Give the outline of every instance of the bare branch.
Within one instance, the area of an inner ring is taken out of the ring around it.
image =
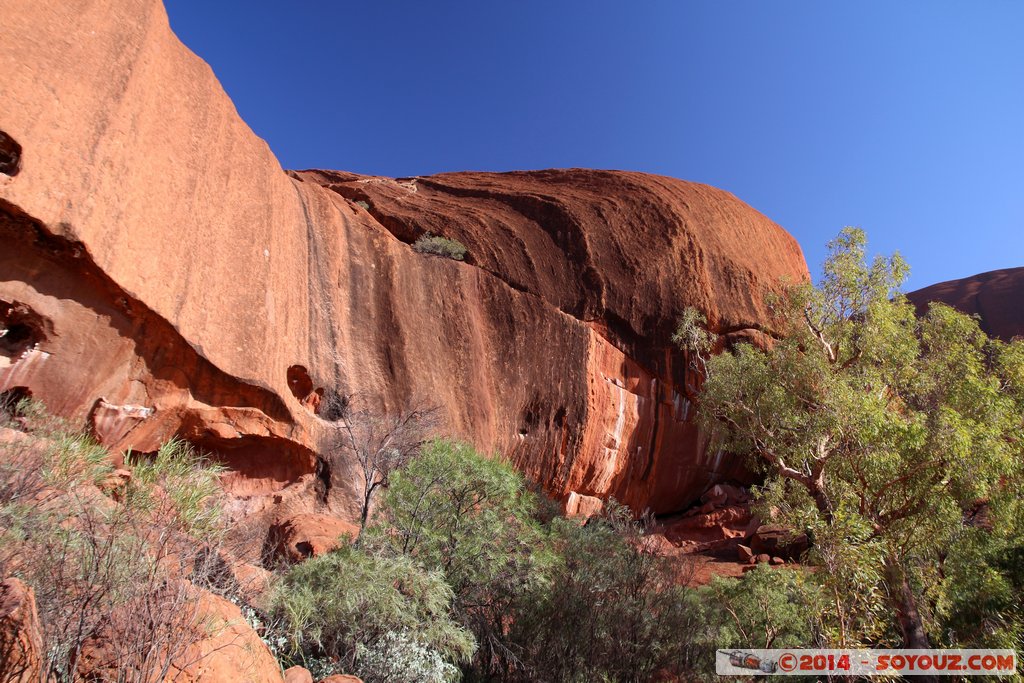
[[[812,320],[810,307],[805,307],[803,315],[806,324],[809,329],[822,345],[830,362],[835,363],[837,359],[837,355],[831,343],[826,339],[822,330]]]
[[[333,464],[339,464],[348,458],[353,459],[362,479],[362,496],[360,516],[360,531],[366,526],[376,494],[380,489],[388,487],[391,474],[402,467],[418,454],[422,446],[432,435],[439,422],[438,408],[416,406],[396,413],[387,413],[369,408],[347,410],[337,423],[335,434],[328,437],[323,454]],[[332,474],[346,468],[331,466]]]

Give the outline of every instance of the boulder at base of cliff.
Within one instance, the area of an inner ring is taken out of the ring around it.
[[[569,517],[578,517],[587,518],[601,513],[604,506],[603,500],[599,497],[578,494],[574,491],[569,493],[565,503],[565,514]]]
[[[284,679],[285,683],[313,683],[313,678],[310,672],[302,666],[294,666],[284,671]]]
[[[667,520],[663,522],[665,536],[676,545],[699,551],[706,548],[702,546],[711,542],[742,537],[744,529],[750,518],[750,511],[748,507],[740,505],[718,508],[706,513],[699,511],[695,514]]]
[[[189,617],[198,625],[199,635],[189,629],[184,631],[180,638],[174,635],[170,647],[175,648],[163,683],[284,683],[279,664],[267,646],[245,620],[238,606],[214,594],[185,583],[182,589],[187,600],[181,605],[181,609],[195,609],[195,613]],[[119,661],[125,654],[124,643],[112,642],[110,634],[100,634],[84,643],[77,664],[79,678],[86,680],[117,680],[121,665]],[[116,612],[110,616],[115,621],[137,618],[135,612]]]
[[[196,644],[183,656],[184,669],[166,680],[178,683],[221,683],[225,681],[236,683],[284,683],[278,662],[259,636],[244,619],[239,607],[220,597],[206,591],[198,591],[199,607],[210,636]]]
[[[178,683],[219,683],[223,681],[231,681],[235,683],[285,683],[278,662],[259,636],[246,622],[239,607],[207,591],[200,591],[200,611],[206,616],[206,626],[210,634],[208,638],[196,644],[184,657],[187,662],[183,671],[176,676],[168,679]]]
[[[42,638],[33,589],[17,578],[9,578],[0,585],[0,681],[7,683],[27,683],[39,680],[42,663]]]
[[[678,554],[678,548],[661,533],[651,533],[643,536],[640,540],[638,547],[642,552],[660,556],[673,556]]]
[[[269,534],[269,544],[276,550],[276,555],[290,562],[300,562],[311,557],[318,556],[337,548],[344,542],[353,540],[359,535],[359,526],[337,517],[321,514],[307,513],[295,515],[271,527]]]
[[[751,548],[742,544],[737,544],[737,561],[743,563],[748,563],[752,561],[754,554]]]

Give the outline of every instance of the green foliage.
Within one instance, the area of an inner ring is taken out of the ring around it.
[[[746,453],[768,476],[768,489],[791,525],[811,531],[816,543],[816,560],[827,568],[824,582],[833,595],[831,638],[840,643],[888,643],[898,631],[907,645],[941,633],[940,617],[933,608],[954,583],[940,569],[941,558],[964,531],[964,513],[979,500],[1021,490],[1024,354],[1019,343],[1007,345],[987,338],[973,319],[942,305],[933,305],[922,318],[897,290],[908,270],[899,255],[867,262],[865,237],[861,230],[847,229],[832,243],[820,287],[797,286],[775,301],[776,318],[771,325],[783,335],[767,350],[744,345],[710,360],[701,399],[701,415],[733,452]],[[878,606],[884,599],[889,617],[899,617],[892,628]]]
[[[739,579],[715,577],[710,584],[697,590],[699,602],[705,609],[703,620],[713,637],[709,645],[719,648],[777,648],[810,647],[814,645],[817,629],[815,618],[821,612],[823,596],[819,587],[809,579],[806,572],[771,568],[762,564]]]
[[[81,432],[61,431],[49,433],[46,458],[42,472],[43,481],[51,487],[68,488],[84,484],[97,484],[104,480],[112,471],[109,453],[91,437]]]
[[[692,594],[676,584],[683,578],[678,559],[673,562],[654,554],[642,543],[642,531],[628,510],[610,501],[607,512],[584,525],[560,517],[552,523],[551,536],[555,560],[546,572],[546,580],[538,583],[518,601],[513,624],[513,640],[521,654],[524,680],[584,681],[599,680],[650,681],[657,671],[688,671],[696,656],[693,637],[698,629],[698,610]]]
[[[972,511],[971,524],[964,528],[943,559],[942,570],[946,578],[946,590],[936,593],[937,611],[942,621],[942,645],[975,648],[1008,648],[1020,650],[1024,647],[1024,501],[1002,493]]]
[[[482,646],[478,666],[486,670],[498,665],[508,650],[503,623],[513,601],[539,579],[538,567],[545,562],[539,527],[533,519],[537,499],[526,489],[523,477],[508,464],[482,455],[466,444],[438,439],[426,445],[420,455],[394,474],[382,503],[381,522],[374,535],[396,552],[413,558],[423,566],[439,568],[454,591],[454,609],[461,622],[473,631]]]
[[[671,338],[673,344],[693,355],[698,365],[698,370],[703,370],[708,356],[711,352],[715,341],[714,336],[707,330],[708,322],[704,313],[692,307],[687,307],[678,321],[677,327]]]
[[[673,675],[691,679],[713,671],[714,650],[726,642],[744,646],[818,644],[824,590],[800,570],[759,570],[739,581],[718,581],[703,590],[686,589],[690,567],[684,559],[660,556],[628,509],[609,500],[603,513],[584,523],[544,512],[548,509],[507,462],[484,456],[464,443],[435,439],[391,473],[378,513],[356,544],[292,567],[274,590],[268,621],[276,625],[269,635],[287,649],[286,664],[301,663],[326,671],[358,673],[364,680],[441,681],[464,675],[468,680],[549,681],[645,681]]]
[[[173,660],[206,635],[191,585],[200,586],[209,578],[204,560],[215,553],[208,544],[220,538],[218,470],[207,466],[183,442],[173,441],[163,446],[152,460],[127,458],[136,469],[128,482],[113,477],[110,454],[92,438],[45,412],[40,404],[30,404],[19,410],[32,431],[0,445],[0,574],[20,577],[34,588],[43,635],[46,675],[57,680],[76,680],[75,665],[84,644],[101,639],[110,644],[103,651],[124,681],[163,679]],[[184,535],[199,532],[204,534],[202,541]],[[132,613],[145,614],[145,619],[126,619]]]
[[[427,233],[416,240],[413,244],[413,249],[419,253],[436,255],[455,260],[460,261],[464,260],[467,252],[466,248],[463,244],[456,240],[434,235]]]
[[[686,680],[721,680],[714,672],[716,649],[783,648],[809,648],[822,646],[821,615],[827,598],[813,576],[801,569],[774,568],[761,564],[739,578],[714,577],[709,585],[687,592],[697,617],[692,636],[695,654],[691,663],[691,675]]]
[[[197,455],[188,443],[179,439],[173,438],[161,445],[153,458],[128,453],[125,458],[126,465],[132,468],[132,478],[127,484],[123,502],[128,507],[151,512],[162,504],[166,506],[172,520],[184,532],[204,539],[221,527],[220,487],[218,479],[225,469]]]
[[[490,582],[497,574],[519,561],[535,544],[538,532],[530,518],[536,502],[526,487],[522,475],[502,461],[485,457],[466,444],[447,440],[435,440],[427,444],[420,455],[393,476],[382,505],[382,518],[390,528],[388,534],[400,552],[415,558],[424,565],[440,567],[458,592]]]
[[[358,673],[369,683],[382,680],[382,644],[387,643],[387,653],[400,659],[406,658],[423,666],[439,660],[442,664],[429,670],[434,672],[419,680],[436,680],[437,671],[444,672],[443,680],[454,680],[456,670],[453,665],[468,661],[476,647],[472,635],[451,619],[449,612],[453,594],[440,572],[424,570],[409,556],[393,556],[351,547],[344,547],[333,552],[309,560],[290,569],[274,591],[270,613],[280,624],[288,643],[291,659],[301,663],[308,657],[327,657],[337,662],[340,670]]]
[[[0,426],[18,429],[16,418],[38,419],[47,416],[44,403],[25,395],[23,391],[13,390],[0,392]]]

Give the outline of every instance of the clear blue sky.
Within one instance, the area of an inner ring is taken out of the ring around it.
[[[212,66],[243,117],[271,146],[286,168],[329,168],[396,176],[452,171],[588,167],[645,171],[707,183],[729,190],[788,229],[801,242],[813,273],[818,273],[826,242],[845,225],[861,225],[877,251],[900,250],[913,267],[908,289],[996,268],[1024,266],[1024,2],[1017,0],[788,1],[650,0],[478,0],[305,2],[167,0],[173,30]]]

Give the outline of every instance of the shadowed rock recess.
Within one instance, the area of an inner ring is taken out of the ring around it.
[[[157,0],[39,2],[8,0],[0,24],[0,100],[6,164],[0,186],[0,391],[30,392],[53,410],[88,425],[105,444],[148,451],[172,434],[184,437],[231,467],[225,481],[239,514],[273,516],[325,511],[354,517],[359,484],[353,467],[334,472],[329,497],[316,495],[317,447],[329,427],[321,408],[353,395],[389,411],[414,403],[439,406],[449,433],[506,456],[554,495],[614,496],[632,506],[665,512],[684,509],[712,483],[742,475],[738,460],[717,450],[694,424],[685,360],[668,339],[680,312],[690,304],[705,310],[713,327],[734,339],[758,339],[767,314],[764,293],[808,276],[800,247],[784,230],[728,193],[703,185],[638,173],[571,169],[512,173],[457,173],[397,180],[328,171],[284,172],[269,149],[243,122],[207,65],[177,41]],[[417,252],[409,245],[426,233],[456,240],[469,250],[464,263]]]

